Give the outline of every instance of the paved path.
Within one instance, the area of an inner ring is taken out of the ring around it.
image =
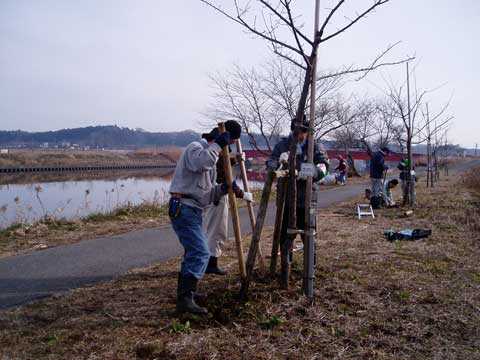
[[[111,237],[84,241],[69,245],[59,246],[30,254],[0,259],[0,309],[20,305],[74,288],[91,285],[97,282],[111,279],[126,272],[131,269],[148,266],[182,254],[182,250],[170,225],[158,228],[139,230]],[[319,206],[324,208],[353,198],[363,193],[365,185],[360,184],[321,190],[319,198]],[[242,229],[250,229],[246,208],[241,208],[240,213]],[[275,208],[271,202],[267,214],[265,225],[273,225]],[[466,165],[462,165],[461,170],[480,165],[480,161]]]

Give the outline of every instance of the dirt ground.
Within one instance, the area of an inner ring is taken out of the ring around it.
[[[230,273],[224,277],[206,276],[200,285],[209,297],[202,303],[210,309],[209,316],[201,317],[175,314],[176,275],[180,259],[175,259],[148,269],[142,269],[95,287],[77,290],[42,302],[0,313],[0,358],[11,359],[309,359],[480,359],[480,248],[480,170],[474,175],[443,178],[434,189],[427,189],[421,183],[418,190],[419,206],[410,217],[403,216],[404,209],[378,210],[376,219],[357,219],[353,213],[355,201],[319,213],[318,263],[316,270],[314,303],[310,304],[300,291],[302,276],[301,251],[295,252],[290,290],[280,290],[275,279],[256,277],[250,287],[249,300],[244,303],[237,299],[239,287],[234,241],[229,242],[221,263]],[[382,233],[389,229],[399,230],[409,228],[433,229],[433,235],[425,240],[387,242]],[[265,229],[262,245],[264,254],[270,253],[272,229]]]

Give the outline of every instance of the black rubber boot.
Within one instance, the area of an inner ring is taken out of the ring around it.
[[[206,270],[205,273],[207,274],[226,275],[227,273],[228,272],[219,268],[218,267],[218,258],[216,257],[211,256],[209,259],[208,265]]]
[[[187,313],[185,312],[196,314],[207,314],[208,310],[204,308],[197,305],[194,299],[194,292],[196,291],[198,280],[194,276],[190,275],[183,275],[179,274],[178,283],[176,309],[178,313]]]

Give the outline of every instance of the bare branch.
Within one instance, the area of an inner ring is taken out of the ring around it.
[[[370,7],[360,14],[348,24],[337,31],[326,37],[320,39],[320,43],[321,43],[325,42],[338,35],[344,32],[364,17],[369,13],[373,11],[377,7],[386,3],[391,0],[375,0],[374,4]],[[336,8],[333,9],[329,15],[331,14],[333,17],[333,14],[337,9],[344,1],[345,0],[340,0]],[[326,26],[325,22],[323,27],[322,25],[322,29]],[[326,19],[329,21],[331,17]]]
[[[303,57],[303,55],[300,50],[285,42],[279,40],[275,37],[271,36],[268,32],[258,30],[255,25],[252,25],[245,21],[243,17],[244,11],[240,11],[237,3],[235,0],[235,4],[237,11],[236,17],[233,16],[207,0],[199,0],[203,3],[212,8],[229,19],[241,25],[254,34],[272,43],[272,44],[276,44],[296,53]]]
[[[290,25],[296,41],[297,45],[299,49],[303,55],[303,58],[307,66],[311,66],[309,59],[304,51],[302,46],[298,37],[298,31],[294,24],[289,3],[290,2],[286,1],[283,3],[287,11],[290,21]]]

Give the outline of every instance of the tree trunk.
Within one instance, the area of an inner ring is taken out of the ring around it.
[[[357,170],[355,166],[354,160],[351,154],[347,154],[346,157],[349,169],[348,170],[348,177],[361,177],[360,173]]]
[[[296,223],[297,223],[296,205],[297,201],[296,174],[296,150],[298,142],[298,130],[296,126],[293,132],[293,140],[290,145],[289,154],[289,177],[287,194],[289,205],[289,218],[288,229],[294,231],[297,229]],[[296,236],[295,233],[289,234],[287,233],[285,244],[281,244],[281,269],[280,286],[284,289],[288,289],[288,284],[290,276],[290,269],[289,254],[291,250],[293,242]],[[304,113],[312,75],[312,67],[308,65],[305,74],[304,82],[301,94],[296,113],[296,124],[301,125]],[[309,63],[311,64],[316,52],[317,45],[312,48],[312,53],[309,58]]]

